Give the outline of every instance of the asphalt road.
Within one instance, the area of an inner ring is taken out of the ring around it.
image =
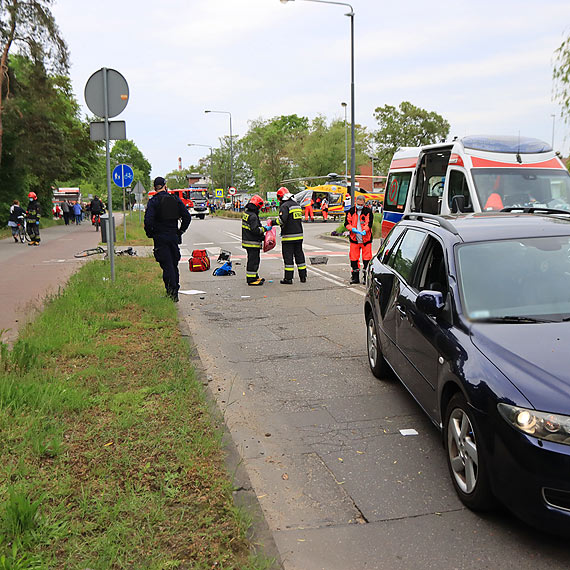
[[[368,367],[363,312],[364,286],[349,286],[348,244],[319,237],[337,224],[304,224],[306,257],[327,255],[328,265],[309,265],[308,283],[301,284],[296,276],[293,286],[279,285],[282,274],[279,243],[275,251],[263,255],[259,274],[268,280],[263,287],[247,287],[245,280],[245,260],[240,241],[240,220],[193,220],[182,247],[181,278],[182,291],[179,313],[190,329],[213,394],[231,432],[286,570],[418,569],[503,569],[569,568],[570,558],[568,542],[532,530],[503,509],[479,516],[464,508],[457,498],[448,476],[440,434],[425,417],[406,390],[394,379],[375,380]],[[212,272],[190,273],[186,259],[193,248],[207,248],[212,255],[213,267],[220,249],[231,251],[236,277],[213,277]],[[404,429],[416,430],[418,435],[401,435]]]

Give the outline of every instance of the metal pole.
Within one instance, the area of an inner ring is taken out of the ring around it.
[[[369,157],[371,158],[372,170],[372,191],[373,193],[375,189],[374,184],[374,157]]]
[[[122,189],[123,191],[123,217],[124,237],[124,242],[126,242],[126,218],[125,199],[125,189],[124,185]],[[124,179],[124,171],[123,173],[123,181]]]
[[[351,207],[355,204],[354,198],[355,192],[355,168],[356,164],[355,149],[355,99],[354,76],[354,13],[351,6],[351,12],[348,14],[351,21]]]
[[[211,163],[211,191],[212,199],[214,199],[214,186],[213,167],[213,151],[212,147],[210,147]]]
[[[230,118],[230,150],[231,172],[231,186],[234,187],[234,181],[233,162],[233,145],[232,124],[232,118],[231,113],[228,113]]]
[[[347,103],[344,102],[340,104],[344,107],[344,120],[345,142],[345,178],[347,177],[348,169],[348,142],[347,119]]]
[[[552,143],[551,145],[554,150],[554,143],[555,125],[555,121],[556,115],[554,114],[552,114],[553,121],[552,130]]]
[[[107,68],[103,68],[104,109],[104,118],[106,149],[106,164],[107,184],[108,206],[107,247],[107,255],[110,261],[111,277],[111,281],[115,282],[113,228],[112,192],[111,183],[110,154],[110,142],[109,121],[108,110],[109,106],[108,97],[108,85]]]

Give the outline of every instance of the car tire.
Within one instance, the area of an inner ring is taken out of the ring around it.
[[[445,411],[444,430],[444,438],[447,463],[453,485],[462,503],[472,510],[483,511],[491,509],[495,502],[489,482],[488,460],[483,444],[481,433],[475,421],[474,416],[462,393],[457,393],[451,399]]]
[[[197,216],[198,218],[203,220],[204,218],[205,220],[205,215],[203,214],[201,214]]]
[[[371,370],[375,377],[382,379],[387,377],[390,370],[384,358],[379,337],[377,332],[377,328],[374,316],[372,313],[368,316],[367,323],[367,352],[369,365]]]

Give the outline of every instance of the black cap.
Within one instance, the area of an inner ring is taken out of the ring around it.
[[[166,183],[165,179],[161,177],[157,177],[154,181],[154,188],[158,188],[166,185]]]

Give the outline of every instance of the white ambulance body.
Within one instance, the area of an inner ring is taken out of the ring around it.
[[[570,174],[548,143],[536,139],[523,137],[468,136],[451,142],[411,148],[404,148],[395,153],[391,164],[386,186],[382,232],[383,239],[404,213],[419,212],[435,214],[448,214],[458,212],[478,212],[490,210],[500,210],[505,207],[539,207],[570,211]]]

